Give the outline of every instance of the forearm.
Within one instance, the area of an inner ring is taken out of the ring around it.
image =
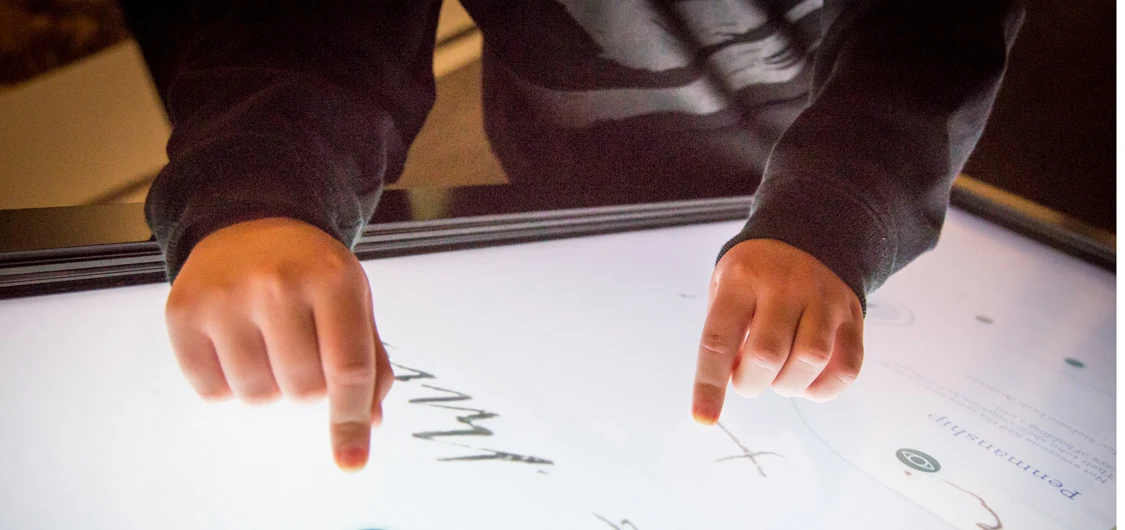
[[[998,89],[1009,50],[1023,14],[1017,2],[974,0],[912,0],[873,2],[826,2],[824,20],[828,27],[819,50],[810,105],[781,138],[770,157],[752,214],[744,231],[724,248],[724,252],[738,242],[759,238],[778,239],[805,250],[826,264],[862,299],[894,273],[936,243],[948,201],[950,185],[978,140]]]
[[[336,2],[315,6],[305,2],[191,2],[163,8],[178,13],[178,20],[168,22],[171,37],[147,42],[146,57],[161,60],[153,69],[174,129],[168,148],[169,163],[156,179],[145,207],[148,221],[166,254],[170,276],[174,277],[195,244],[210,233],[238,222],[267,217],[289,217],[310,223],[350,246],[374,211],[383,183],[398,177],[408,147],[433,102],[432,43],[436,11],[429,3],[378,3]],[[151,7],[138,6],[129,18],[160,24]]]

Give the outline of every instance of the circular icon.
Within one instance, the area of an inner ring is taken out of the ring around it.
[[[896,451],[896,457],[904,464],[909,467],[918,471],[929,473],[935,473],[941,469],[939,462],[931,456],[918,450],[904,448]]]
[[[869,300],[867,304],[867,310],[865,322],[876,325],[893,326],[908,326],[912,324],[915,318],[913,313],[907,308],[896,302],[886,299],[881,299]]]

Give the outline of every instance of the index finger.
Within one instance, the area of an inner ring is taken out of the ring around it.
[[[751,292],[735,292],[719,288],[709,307],[700,342],[693,394],[693,416],[699,423],[712,424],[718,421],[739,349],[744,341],[755,306],[755,298]]]
[[[358,471],[366,464],[369,450],[373,403],[376,377],[376,360],[371,309],[363,292],[354,288],[326,294],[322,299],[314,301],[314,317],[328,396],[332,446],[337,464],[342,470]]]

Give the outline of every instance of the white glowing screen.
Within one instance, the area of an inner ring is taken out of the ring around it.
[[[953,210],[938,248],[895,277],[870,298],[864,369],[851,391],[822,405],[769,395],[752,401],[732,395],[718,427],[704,428],[690,420],[690,388],[714,252],[741,224],[721,223],[365,262],[373,287],[377,322],[400,378],[385,404],[386,424],[374,435],[372,463],[360,475],[344,475],[331,464],[325,405],[276,404],[265,408],[201,402],[181,378],[164,335],[162,309],[168,286],[155,285],[0,302],[0,528],[306,530],[832,528],[895,529],[1104,528],[1115,526],[1115,276]]]

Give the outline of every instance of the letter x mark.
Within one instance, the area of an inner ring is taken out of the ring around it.
[[[758,472],[764,478],[768,478],[757,458],[761,456],[769,455],[784,458],[784,456],[775,452],[767,451],[760,451],[756,452],[752,451],[745,446],[720,422],[716,423],[730,439],[741,449],[742,453],[718,459],[715,462],[719,462],[741,458],[748,458],[756,467]]]

